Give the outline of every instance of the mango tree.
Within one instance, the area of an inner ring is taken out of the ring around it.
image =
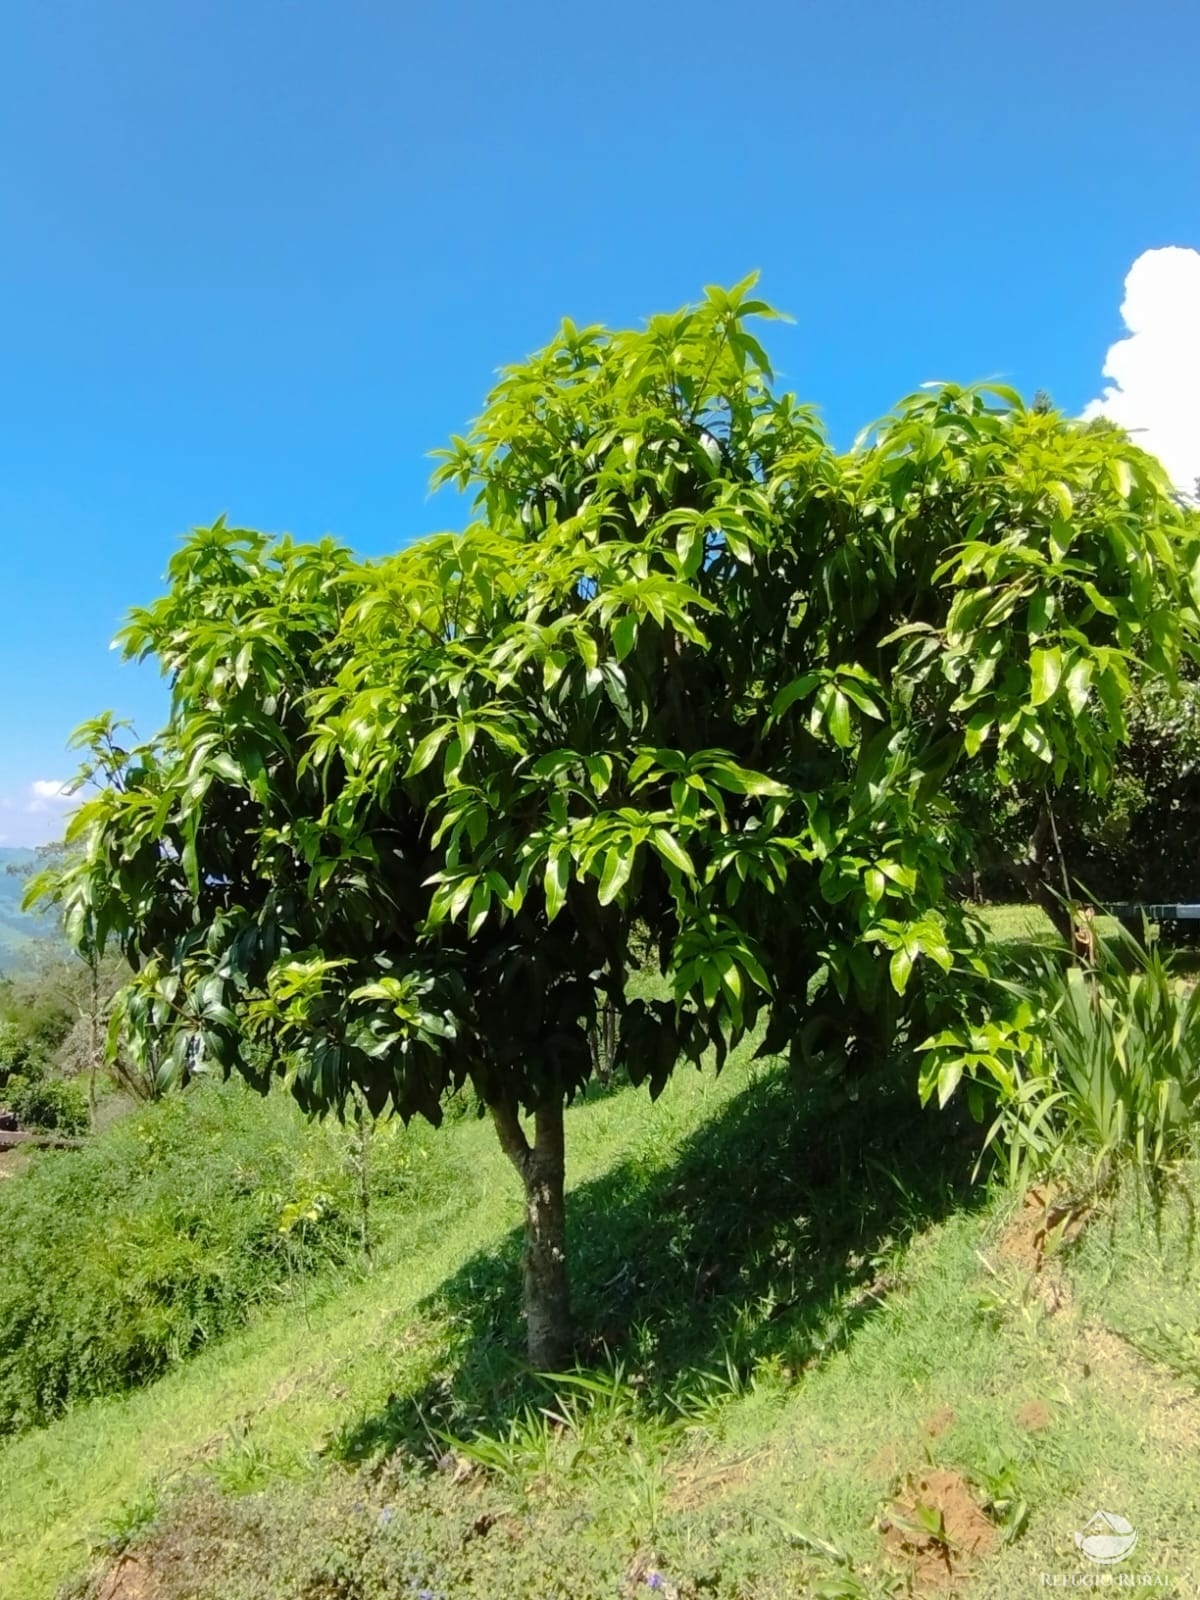
[[[723,1062],[730,1047],[762,1023],[760,1050],[854,1064],[920,1039],[970,932],[946,882],[970,860],[973,842],[945,795],[948,776],[967,762],[1022,781],[1105,783],[1134,671],[1171,680],[1190,645],[1200,543],[1155,463],[1118,434],[1090,434],[1000,388],[935,387],[910,396],[845,454],[834,450],[812,412],[780,389],[750,324],[773,315],[747,282],[634,332],[565,326],[544,352],[504,373],[478,422],[443,453],[436,477],[474,498],[471,524],[367,563],[331,542],[308,548],[223,526],[196,532],[172,562],[167,596],[134,615],[123,637],[129,655],[157,658],[171,683],[171,717],[158,737],[124,750],[104,720],[84,730],[103,785],[71,823],[78,859],[50,884],[77,942],[118,945],[137,970],[114,1025],[149,1049],[267,1079],[279,1073],[307,1109],[340,1111],[356,1092],[375,1110],[438,1120],[446,1096],[472,1084],[525,1188],[527,1354],[540,1369],[563,1362],[571,1341],[566,1261],[563,1111],[594,1071],[589,1039],[602,1008],[616,1014],[615,1064],[658,1095],[680,1060]],[[659,981],[654,999],[629,995],[633,950],[648,936]]]

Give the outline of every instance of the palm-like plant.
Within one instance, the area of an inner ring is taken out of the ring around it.
[[[1059,948],[1031,949],[994,985],[1008,1000],[1004,1015],[973,1027],[950,1028],[928,1042],[922,1089],[927,1099],[937,1090],[943,1102],[961,1078],[991,1086],[999,1105],[988,1139],[1007,1145],[1013,1174],[1024,1164],[1044,1172],[1087,1150],[1098,1175],[1119,1159],[1132,1159],[1141,1169],[1157,1170],[1182,1148],[1200,1115],[1200,988],[1181,979],[1157,943],[1119,928],[1115,935],[1097,939],[1095,965],[1064,968]]]

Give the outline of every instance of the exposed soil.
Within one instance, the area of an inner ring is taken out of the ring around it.
[[[898,1474],[903,1456],[901,1447],[896,1441],[884,1443],[872,1458],[867,1467],[867,1473],[873,1479],[894,1480]]]
[[[106,1575],[97,1591],[96,1600],[158,1600],[160,1588],[150,1568],[141,1556],[122,1556]]]
[[[1039,1399],[1032,1399],[1021,1406],[1016,1414],[1016,1420],[1019,1426],[1029,1431],[1039,1431],[1050,1426],[1053,1420],[1052,1412],[1045,1402]]]
[[[124,1553],[106,1570],[94,1592],[94,1600],[193,1600],[204,1577],[223,1568],[231,1536],[253,1537],[253,1524],[231,1527],[224,1501],[212,1486],[197,1487],[184,1501],[169,1508],[138,1550]]]
[[[671,1511],[689,1511],[708,1505],[740,1490],[764,1473],[772,1453],[770,1449],[762,1449],[734,1459],[716,1460],[704,1455],[683,1463],[673,1474],[673,1480],[665,1496],[665,1504]]]
[[[1034,1274],[1041,1274],[1046,1263],[1048,1249],[1072,1243],[1079,1237],[1091,1213],[1088,1205],[1051,1185],[1030,1188],[1024,1197],[1021,1209],[1010,1221],[997,1241],[996,1254],[1004,1261]]]
[[[0,1179],[8,1178],[14,1175],[28,1165],[30,1157],[27,1150],[23,1150],[18,1147],[0,1148]]]
[[[1027,1278],[1030,1293],[1040,1301],[1049,1315],[1073,1310],[1073,1299],[1068,1282],[1057,1261],[1058,1249],[1075,1242],[1093,1214],[1089,1205],[1050,1185],[1030,1189],[1025,1196],[1020,1211],[1012,1218],[999,1237],[994,1249],[997,1259]]]
[[[965,1481],[954,1471],[940,1470],[909,1478],[896,1503],[881,1520],[880,1529],[889,1558],[909,1571],[913,1593],[954,1593],[961,1587],[976,1560],[988,1554],[997,1543],[997,1531],[975,1501]]]
[[[948,1406],[943,1406],[933,1413],[923,1424],[923,1431],[928,1438],[937,1439],[954,1426],[957,1421],[956,1413]]]

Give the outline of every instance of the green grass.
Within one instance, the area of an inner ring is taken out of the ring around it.
[[[1023,944],[1027,945],[1057,942],[1058,937],[1048,916],[1040,907],[1027,904],[991,904],[977,908],[982,921],[994,940],[1001,945]],[[1180,973],[1195,976],[1200,968],[1200,952],[1193,943],[1169,945],[1174,966]],[[1116,918],[1101,914],[1095,917],[1095,930],[1100,937],[1111,940],[1118,938],[1121,925]],[[1158,932],[1158,924],[1149,924],[1152,935]]]
[[[999,943],[1026,943],[1052,941],[1058,938],[1049,917],[1041,907],[1027,904],[996,904],[979,907],[979,915],[992,936]],[[1117,919],[1101,914],[1095,918],[1096,931],[1103,937],[1114,937],[1120,925]]]
[[[958,1474],[997,1524],[998,1543],[973,1574],[969,1593],[984,1600],[1040,1588],[1040,1574],[1079,1571],[1071,1534],[1100,1506],[1131,1518],[1142,1538],[1122,1573],[1169,1573],[1178,1593],[1199,1581],[1195,1455],[1200,1443],[1200,1308],[1191,1207],[1200,1176],[1193,1162],[1156,1196],[1126,1185],[1094,1212],[1079,1241],[1036,1268],[1018,1196],[967,1187],[975,1147],[969,1125],[914,1112],[915,1092],[817,1085],[799,1106],[785,1077],[740,1056],[719,1079],[681,1071],[656,1104],[631,1089],[595,1095],[568,1112],[569,1220],[579,1321],[593,1336],[582,1379],[541,1385],[516,1360],[520,1195],[488,1124],[465,1118],[438,1134],[406,1134],[439,1170],[418,1205],[389,1212],[373,1270],[329,1270],[143,1389],[90,1402],[0,1447],[0,1598],[46,1600],[76,1574],[75,1596],[118,1550],[141,1551],[159,1600],[364,1600],[427,1591],[460,1600],[646,1595],[651,1572],[683,1600],[756,1600],[813,1593],[863,1597],[904,1591],[906,1563],[887,1550],[876,1523],[909,1482],[939,1469]]]
[[[452,1311],[417,1313],[456,1273],[467,1272],[492,1249],[512,1260],[521,1206],[516,1181],[499,1153],[491,1125],[468,1119],[442,1134],[452,1178],[442,1204],[425,1207],[390,1233],[377,1271],[357,1282],[315,1286],[306,1318],[294,1301],[139,1392],[79,1407],[60,1421],[0,1448],[0,1596],[10,1600],[52,1595],[59,1579],[88,1560],[89,1548],[123,1507],[202,1460],[236,1478],[252,1439],[256,1478],[298,1478],[309,1474],[330,1442],[385,1409],[389,1393],[415,1390],[444,1376],[454,1335]],[[704,1120],[705,1112],[737,1093],[736,1072],[717,1080],[691,1077],[653,1106],[642,1096],[609,1097],[575,1109],[568,1115],[576,1182],[602,1172],[629,1149],[646,1161]]]
[[[1033,905],[1009,905],[990,905],[980,908],[979,913],[993,938],[1000,943],[1021,943],[1054,938],[1054,930],[1049,918],[1041,908]]]

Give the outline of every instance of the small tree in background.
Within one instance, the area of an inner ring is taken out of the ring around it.
[[[113,999],[130,978],[130,967],[119,954],[103,954],[84,940],[71,949],[64,940],[61,922],[51,937],[38,941],[33,969],[0,983],[0,1017],[8,1008],[20,1018],[20,1027],[29,1030],[46,1029],[48,1018],[55,1018],[40,1054],[42,1066],[69,1078],[87,1076],[90,1106],[95,1110],[98,1074],[107,1062],[118,1085],[138,1099],[156,1098],[173,1085],[135,1069],[123,1049],[107,1050]],[[71,852],[61,841],[35,847],[31,860],[7,867],[10,874],[29,880],[41,873],[59,877],[70,862]],[[114,725],[108,735],[110,748],[119,730]]]
[[[937,387],[910,397],[845,455],[834,452],[811,411],[779,391],[749,320],[773,315],[748,282],[633,333],[567,325],[545,352],[506,372],[471,433],[445,452],[436,478],[475,495],[476,522],[366,564],[331,542],[308,548],[219,525],[192,535],[171,565],[169,592],[126,628],[127,653],[158,658],[173,690],[169,724],[153,742],[119,751],[104,720],[82,731],[104,788],[71,823],[82,856],[42,887],[63,902],[71,938],[91,948],[116,940],[137,971],[115,1019],[140,1045],[268,1080],[271,1062],[307,1109],[343,1111],[357,1089],[372,1109],[438,1120],[443,1099],[469,1080],[488,1110],[526,1193],[528,1358],[543,1369],[564,1360],[571,1340],[563,1201],[564,1107],[594,1073],[592,1039],[605,1006],[616,1011],[615,1065],[657,1095],[680,1060],[716,1060],[766,1016],[762,1050],[847,1066],[921,1039],[946,988],[938,980],[972,935],[946,885],[976,848],[945,790],[964,762],[987,767],[996,780],[1103,786],[1125,729],[1123,705],[1137,674],[1172,680],[1191,637],[1200,540],[1153,461],[1116,433],[1088,433],[997,388]],[[629,998],[626,985],[635,940],[648,932],[664,998]]]
[[[1108,784],[1099,792],[1072,778],[1052,793],[1041,786],[999,784],[988,770],[959,772],[952,781],[954,801],[981,845],[972,870],[973,888],[992,898],[1007,898],[1015,891],[1044,906],[1057,920],[1061,915],[1064,878],[1101,900],[1152,903],[1200,900],[1200,863],[1194,850],[1200,811],[1200,685],[1190,664],[1177,688],[1153,681],[1133,690],[1125,704],[1128,738],[1117,754]]]
[[[953,803],[975,844],[967,887],[972,893],[1004,898],[1015,891],[1042,907],[1065,939],[1071,937],[1069,902],[1079,892],[1108,900],[1154,902],[1200,899],[1200,869],[1194,850],[1196,818],[1200,808],[1200,673],[1193,658],[1181,660],[1179,678],[1144,669],[1143,645],[1154,645],[1153,635],[1134,632],[1128,646],[1131,655],[1130,690],[1123,704],[1124,732],[1106,781],[1098,786],[1083,774],[1068,773],[1061,783],[1047,785],[1041,773],[1005,778],[987,762],[960,766],[949,780]],[[1103,416],[1083,425],[1086,433],[1120,439],[1125,436]],[[1030,409],[1047,416],[1058,416],[1049,396],[1039,390]],[[1188,510],[1187,497],[1171,496]]]

